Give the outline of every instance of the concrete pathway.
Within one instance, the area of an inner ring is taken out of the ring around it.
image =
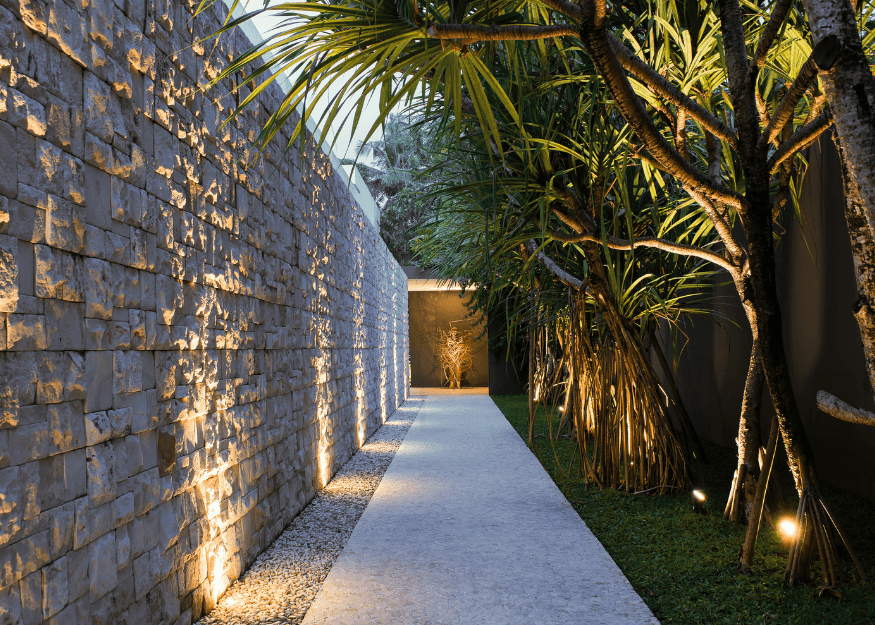
[[[488,396],[429,396],[305,618],[304,625],[456,625],[626,624],[659,623]]]

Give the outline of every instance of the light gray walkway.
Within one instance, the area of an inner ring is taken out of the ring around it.
[[[429,396],[307,615],[303,625],[475,625],[620,624],[659,623],[488,396],[441,396]]]

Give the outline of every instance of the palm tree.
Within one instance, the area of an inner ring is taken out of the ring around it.
[[[441,168],[445,155],[432,149],[435,127],[423,118],[413,118],[397,113],[388,118],[384,126],[382,139],[362,143],[359,147],[359,156],[370,156],[371,164],[352,159],[343,159],[342,164],[355,166],[381,210],[380,234],[395,258],[403,265],[411,264],[413,256],[411,242],[417,227],[429,218],[435,208],[434,198],[427,192],[439,169],[442,181],[448,172]]]

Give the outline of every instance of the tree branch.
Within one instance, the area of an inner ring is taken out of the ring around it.
[[[792,4],[792,0],[779,0],[774,9],[764,30],[755,52],[751,71],[756,71],[764,65],[769,50],[775,37],[779,31]]]
[[[686,111],[688,115],[697,121],[707,130],[716,136],[730,143],[733,147],[737,147],[737,138],[734,133],[712,114],[699,104],[693,100],[651,67],[632,53],[626,46],[613,35],[609,33],[607,37],[621,66],[646,84],[653,92]]]
[[[538,262],[540,262],[556,279],[579,292],[584,283],[559,267],[556,263],[542,252],[537,251],[539,245],[531,238],[528,242],[528,247],[530,252]]]
[[[732,234],[731,229],[724,217],[714,206],[709,200],[693,189],[685,187],[685,191],[703,208],[713,224],[729,254],[736,262],[740,262],[744,252],[737,242]]]
[[[558,241],[565,243],[579,243],[584,242],[600,244],[606,244],[609,248],[622,251],[630,251],[637,248],[652,248],[684,256],[699,258],[717,265],[734,275],[738,270],[730,261],[717,254],[701,248],[654,237],[644,237],[636,238],[631,241],[609,236],[604,239],[596,235],[588,233],[573,235],[566,235],[553,231],[549,231],[549,235]]]
[[[578,233],[582,233],[585,229],[582,223],[576,218],[553,206],[551,206],[551,211],[558,219]]]
[[[814,61],[813,57],[809,57],[808,61],[804,64],[796,78],[781,101],[771,121],[759,141],[759,147],[761,148],[775,140],[783,129],[787,122],[791,120],[796,106],[806,92],[811,83],[816,79],[819,69]]]
[[[719,12],[730,98],[735,114],[735,126],[737,130],[739,142],[739,154],[742,163],[750,164],[757,162],[756,151],[761,131],[757,97],[756,80],[752,79],[747,52],[744,28],[739,0],[718,0]],[[755,177],[747,171],[747,195],[750,196],[751,183]]]
[[[579,28],[573,25],[536,25],[522,24],[506,26],[485,26],[469,24],[440,24],[434,23],[427,29],[427,33],[430,37],[441,40],[458,40],[464,43],[471,43],[481,41],[521,41],[545,39],[561,36],[570,36],[579,37]]]
[[[791,135],[779,148],[769,160],[769,171],[773,174],[785,160],[792,157],[799,151],[809,146],[826,130],[833,124],[833,119],[829,111],[826,111]]]
[[[681,156],[662,136],[652,122],[646,109],[629,82],[613,48],[607,37],[607,33],[603,29],[594,31],[582,31],[588,51],[612,95],[616,105],[626,121],[631,126],[659,167],[679,180],[682,185],[690,187],[722,203],[741,208],[745,203],[744,198],[735,192],[722,186],[712,184],[709,178]]]
[[[816,399],[817,407],[822,411],[836,418],[852,423],[871,426],[875,427],[875,415],[867,410],[851,406],[828,392],[821,390],[816,395]]]

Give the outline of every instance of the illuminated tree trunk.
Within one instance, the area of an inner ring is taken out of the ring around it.
[[[754,505],[760,473],[759,457],[760,443],[759,421],[764,378],[758,345],[754,343],[744,390],[737,440],[737,466],[730,494],[723,517],[733,522],[745,524],[751,517],[751,510]]]
[[[869,224],[870,232],[875,231],[875,81],[863,48],[854,12],[860,0],[803,0],[815,44],[813,57],[820,70],[819,74],[842,145],[847,181],[855,188],[853,193]]]
[[[535,408],[534,397],[534,329],[531,329],[529,333],[528,375],[528,439],[529,445],[533,445],[534,429]]]

